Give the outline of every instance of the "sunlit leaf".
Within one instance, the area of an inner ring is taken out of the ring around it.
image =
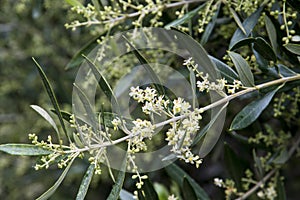
[[[34,156],[47,155],[52,153],[52,151],[48,150],[38,146],[29,144],[1,144],[0,147],[0,151],[13,155],[22,156]]]
[[[39,197],[35,200],[46,200],[50,198],[54,193],[60,185],[64,179],[68,172],[72,164],[76,157],[74,157],[69,163],[68,165],[60,176],[58,180],[55,183],[55,184]]]
[[[61,113],[60,108],[57,102],[57,99],[50,84],[46,75],[41,67],[38,63],[34,58],[32,58],[35,63],[38,70],[41,78],[43,82],[44,86],[46,89],[48,95],[54,108],[59,119],[60,123],[67,138],[70,140],[66,129],[65,126]],[[58,137],[59,141],[60,141],[60,136],[59,139]]]
[[[195,9],[187,13],[183,16],[181,18],[177,19],[166,25],[165,26],[164,28],[169,29],[172,27],[175,27],[184,23],[193,18],[201,9],[205,7],[206,3],[202,4]]]
[[[286,50],[287,49],[291,52],[295,54],[300,55],[300,45],[299,44],[295,44],[289,43],[285,45]]]
[[[239,77],[244,86],[245,86],[249,87],[254,86],[254,78],[249,65],[248,63],[241,55],[234,52],[228,52],[229,55],[232,60],[239,75]]]
[[[189,182],[195,192],[198,199],[205,200],[209,200],[209,198],[206,192],[196,183],[194,179],[193,179],[184,171],[178,166],[177,165],[173,163],[173,164],[168,165],[165,169],[167,173],[178,185],[182,186],[183,184],[184,178],[186,178]]]
[[[84,199],[86,195],[91,181],[94,173],[95,166],[94,164],[90,164],[90,165],[87,170],[84,176],[80,185],[80,187],[77,194],[76,200],[84,200]]]

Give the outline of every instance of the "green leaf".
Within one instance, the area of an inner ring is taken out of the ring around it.
[[[253,48],[261,55],[266,59],[268,60],[272,60],[272,61],[276,62],[277,58],[276,59],[276,55],[272,48],[263,38],[259,37],[255,38],[255,40]]]
[[[97,129],[98,126],[94,110],[88,98],[80,88],[74,83],[74,88],[73,86],[74,91],[78,96],[86,112],[86,114],[88,117],[93,128],[93,129]]]
[[[55,183],[55,184],[39,197],[35,200],[46,200],[50,198],[54,193],[60,185],[64,179],[70,168],[72,164],[76,157],[74,157],[69,163],[68,165],[63,172],[59,178]]]
[[[276,54],[278,54],[278,50],[277,39],[276,30],[274,25],[270,18],[269,18],[266,14],[264,18],[265,22],[266,28],[268,35],[269,38],[274,51],[275,51]]]
[[[207,125],[205,125],[205,127],[198,133],[197,134],[193,140],[193,142],[192,146],[197,144],[203,137],[214,124],[220,115],[227,106],[228,104],[227,102],[218,112],[214,117],[213,115],[213,117]],[[202,148],[204,148],[203,146]]]
[[[287,199],[284,185],[283,181],[280,177],[279,173],[277,173],[276,180],[276,191],[277,197],[276,195],[275,200],[285,200]]]
[[[77,195],[76,200],[84,200],[84,199],[86,195],[91,181],[94,173],[95,166],[94,164],[90,164],[90,165],[87,170],[83,178],[79,189]]]
[[[13,155],[24,156],[34,156],[47,155],[53,153],[52,151],[48,150],[38,146],[29,144],[1,144],[0,147],[0,151]]]
[[[193,69],[189,69],[190,74],[189,79],[190,77],[190,82],[192,93],[192,108],[195,109],[196,107],[197,96],[196,93],[196,77],[194,72]]]
[[[229,55],[232,60],[239,75],[240,79],[244,86],[249,87],[255,86],[254,85],[254,78],[249,65],[248,63],[241,55],[234,52],[228,52]]]
[[[184,199],[195,200],[197,200],[197,197],[193,187],[192,186],[189,181],[185,176],[183,179],[182,191]]]
[[[70,118],[72,114],[66,111],[61,110],[60,112],[62,116],[62,118],[68,122],[69,124],[70,122]],[[50,109],[50,111],[57,115],[56,111],[54,110],[56,109]]]
[[[173,163],[166,167],[165,168],[165,169],[167,173],[178,185],[182,186],[183,184],[184,178],[186,178],[189,182],[195,192],[198,199],[205,200],[209,200],[209,196],[207,194],[188,174],[175,164]]]
[[[181,18],[177,19],[166,25],[165,26],[164,28],[169,29],[172,27],[175,27],[184,23],[193,18],[201,9],[205,7],[206,3],[202,4],[195,9],[187,13],[183,16]]]
[[[253,29],[257,23],[261,13],[264,7],[265,6],[260,6],[258,9],[247,18],[244,20],[243,25],[244,28],[246,33],[245,35],[240,28],[237,29],[232,37],[229,45],[229,49],[231,49],[234,45],[234,44],[243,39],[249,36]]]
[[[123,189],[122,189],[120,193],[120,199],[123,200],[135,200],[134,195],[127,191]]]
[[[69,70],[80,66],[83,62],[84,61],[84,57],[81,55],[87,55],[98,45],[97,41],[102,35],[94,38],[90,41],[81,49],[75,54],[65,68],[65,70]]]
[[[269,104],[273,97],[280,87],[278,87],[278,88],[268,93],[262,97],[254,101],[253,101],[245,107],[236,115],[231,124],[230,129],[233,130],[239,130],[244,128],[248,126],[254,122],[260,115],[263,111]]]
[[[243,26],[243,25],[238,16],[236,12],[235,13],[235,9],[234,11],[230,6],[229,9],[233,17],[239,28],[245,36],[247,33],[244,27]]]
[[[148,73],[150,76],[150,77],[154,84],[153,84],[155,88],[160,95],[165,95],[165,91],[163,87],[163,85],[151,66],[144,56],[142,55],[138,49],[134,47],[128,39],[124,36],[123,37],[129,45],[133,50],[133,52],[138,59],[139,61]]]
[[[255,42],[255,38],[250,37],[248,38],[244,38],[235,43],[230,49],[230,51],[233,51],[239,48],[250,44]]]
[[[210,56],[210,58],[215,64],[222,77],[224,77],[227,81],[231,83],[235,80],[239,80],[238,74],[230,67],[226,64],[217,59],[217,58]]]
[[[282,164],[286,163],[286,160],[287,162],[289,158],[289,154],[286,148],[285,148],[281,150],[279,155],[272,161],[274,164]]]
[[[257,169],[258,175],[260,180],[261,179],[262,179],[264,175],[264,171],[262,165],[261,159],[256,155],[255,149],[253,149],[253,157],[255,165],[255,166]]]
[[[126,164],[127,166],[126,161],[126,157],[125,157],[122,164],[121,169],[121,171],[119,171],[118,176],[116,182],[111,191],[107,199],[108,200],[118,200],[120,195],[121,190],[125,179],[125,176]]]
[[[221,4],[222,3],[217,3],[218,5],[218,7],[211,20],[207,26],[206,26],[201,38],[200,43],[202,45],[206,44],[209,38],[212,34],[212,32],[215,26],[218,15],[220,10]]]
[[[152,184],[149,179],[146,179],[142,182],[144,182],[144,184],[142,188],[140,189],[142,190],[138,190],[138,194],[139,200],[159,200],[158,196]]]
[[[76,7],[74,6],[84,7],[78,0],[66,0],[64,1],[70,5]]]
[[[219,74],[215,65],[209,57],[207,53],[203,47],[195,39],[183,32],[177,29],[173,28],[172,29],[172,30],[176,31],[175,34],[176,38],[176,42],[179,43],[179,46],[183,46],[187,50],[189,54],[198,65],[198,67],[202,72],[210,74],[209,75],[209,79],[214,80],[221,77],[218,76],[221,74]],[[180,33],[181,34],[176,34],[176,32]]]
[[[57,134],[58,138],[60,138],[58,129],[53,119],[48,113],[47,111],[46,111],[42,108],[36,105],[31,105],[30,107],[33,109],[42,116],[45,120],[51,124],[51,125],[55,130]]]
[[[289,68],[281,64],[279,64],[277,65],[279,73],[283,76],[285,77],[294,76],[298,74]]]
[[[86,60],[96,79],[97,80],[100,87],[106,96],[107,96],[108,100],[110,100],[112,101],[112,105],[116,107],[116,111],[119,116],[121,112],[120,109],[117,99],[115,96],[113,91],[107,80],[105,78],[97,68],[96,66],[90,59],[83,55],[83,56]]]
[[[231,148],[227,143],[225,143],[224,148],[224,157],[226,168],[228,171],[230,175],[230,177],[232,177],[235,182],[236,183],[239,190],[242,190],[242,187],[241,180],[244,175],[244,172],[247,167],[246,163],[239,157],[237,155]]]
[[[291,52],[295,54],[300,55],[300,45],[299,44],[295,44],[289,43],[285,45],[285,48]]]
[[[36,60],[33,58],[32,58],[35,63],[41,78],[43,82],[45,88],[53,106],[58,117],[63,130],[67,138],[70,140],[69,136],[66,129],[61,113],[60,108],[57,102],[57,99],[49,82],[48,79],[43,70]],[[60,141],[60,136],[59,139],[58,137],[59,141]]]
[[[84,148],[85,145],[84,145],[76,133],[73,132],[73,138],[75,143],[77,147]]]
[[[154,187],[158,195],[159,199],[160,200],[168,200],[169,194],[169,192],[167,188],[162,184],[156,182],[155,184],[154,182]]]

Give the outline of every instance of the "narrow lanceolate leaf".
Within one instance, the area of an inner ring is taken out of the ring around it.
[[[125,172],[127,163],[126,162],[126,156],[123,161],[121,169],[118,174],[118,176],[116,182],[111,191],[109,196],[108,196],[107,200],[118,200],[120,195],[120,193],[122,189],[125,178]]]
[[[235,80],[239,80],[238,74],[230,67],[226,64],[219,60],[214,57],[210,56],[210,58],[215,64],[222,77],[224,77],[227,81],[231,83]]]
[[[239,75],[239,77],[244,86],[249,87],[255,86],[254,85],[254,78],[249,65],[247,62],[241,55],[234,52],[228,52],[229,55],[232,60]]]
[[[69,139],[69,137],[66,130],[62,115],[61,114],[60,108],[57,102],[57,99],[49,82],[48,79],[43,70],[36,60],[33,58],[32,58],[35,63],[38,70],[41,78],[43,82],[44,86],[46,89],[48,95],[54,108],[56,113],[58,116],[60,123],[65,134],[68,139]]]
[[[251,37],[247,37],[249,38],[244,38],[235,43],[230,49],[230,51],[233,51],[241,47],[248,45],[250,45],[250,44],[255,42],[255,38]]]
[[[237,42],[249,36],[253,29],[257,23],[264,6],[260,6],[257,10],[246,19],[244,20],[243,24],[242,24],[246,33],[245,35],[242,30],[240,28],[236,30],[230,42],[229,49]]]
[[[86,114],[88,117],[88,119],[94,129],[97,129],[97,122],[96,118],[95,113],[88,98],[80,88],[74,83],[74,90],[78,96],[86,112]]]
[[[195,200],[197,200],[196,191],[195,193],[194,189],[187,178],[185,176],[183,179],[183,183],[182,187],[183,195],[184,199]]]
[[[298,44],[294,44],[290,43],[286,45],[285,46],[286,50],[287,49],[291,52],[295,54],[300,55],[300,45]]]
[[[253,48],[261,55],[266,59],[269,60],[276,62],[277,58],[276,59],[276,55],[272,48],[263,38],[259,37],[255,38],[255,40]]]
[[[165,26],[166,29],[170,29],[171,27],[175,27],[184,23],[185,23],[194,17],[206,4],[205,2],[204,4],[203,4],[191,11],[187,13],[183,16],[181,18],[177,19],[166,25]]]
[[[46,200],[50,198],[54,193],[60,185],[64,179],[68,172],[72,164],[76,157],[74,157],[69,163],[68,165],[63,172],[59,178],[52,187],[47,190],[46,192],[36,199],[37,200]]]
[[[84,199],[86,195],[91,181],[94,173],[95,165],[93,164],[91,164],[88,168],[82,180],[79,190],[77,194],[76,200],[84,200]]]
[[[199,133],[197,133],[197,134],[193,140],[193,144],[191,145],[196,145],[205,135],[214,124],[220,115],[227,106],[228,104],[227,102],[218,112],[214,117],[213,115],[213,117],[208,124],[203,127]],[[204,148],[205,144],[204,145],[203,143],[202,148]]]
[[[134,195],[127,191],[123,189],[122,189],[120,193],[120,199],[123,200],[135,200]]]
[[[198,199],[205,200],[209,200],[209,197],[205,191],[197,184],[195,180],[191,178],[188,174],[175,164],[170,164],[170,165],[165,168],[165,169],[167,173],[178,185],[182,186],[183,184],[184,178],[186,178],[188,182],[189,182],[196,194],[197,198]]]
[[[233,9],[230,7],[229,9],[235,21],[242,32],[246,35],[247,33],[244,27],[243,26],[243,25],[234,9]]]
[[[58,129],[53,119],[48,113],[47,111],[46,111],[42,108],[36,105],[31,105],[30,107],[32,108],[43,117],[46,121],[50,123],[51,125],[55,130],[59,139],[60,139],[60,137]]]
[[[71,113],[70,113],[66,111],[60,110],[62,111],[60,111],[63,118],[65,120],[69,123],[70,123],[70,121]],[[56,111],[54,109],[50,109],[50,111],[57,115]]]
[[[287,199],[284,184],[282,179],[281,178],[279,172],[276,176],[276,191],[277,197],[274,199],[279,200],[285,200]]]
[[[29,144],[4,144],[0,145],[0,151],[13,155],[22,156],[36,156],[47,155],[52,153],[52,151],[45,149],[44,148]]]
[[[276,30],[274,25],[270,18],[269,18],[266,14],[264,19],[265,21],[266,28],[268,35],[270,41],[274,51],[275,51],[276,54],[278,54],[278,48],[277,39]]]
[[[212,32],[215,26],[218,15],[220,10],[221,4],[222,3],[218,3],[218,7],[216,11],[212,17],[212,19],[210,23],[206,26],[201,38],[200,43],[202,45],[206,44],[209,39],[210,36],[212,36]]]
[[[77,0],[65,0],[65,2],[72,6],[76,6],[83,7],[83,5]]]
[[[230,129],[233,130],[239,130],[244,128],[248,126],[254,122],[260,115],[263,111],[269,104],[273,97],[280,87],[278,87],[278,88],[268,93],[262,97],[254,101],[253,101],[245,107],[236,115],[232,122]]]
[[[142,200],[159,200],[158,196],[152,184],[149,179],[145,179],[147,180],[144,180],[144,184],[142,188],[138,192],[138,196],[139,198],[137,199]]]
[[[86,60],[96,79],[97,80],[100,87],[106,96],[107,96],[108,100],[112,101],[113,106],[117,107],[116,108],[116,113],[120,115],[120,108],[116,97],[115,96],[113,91],[107,80],[105,78],[97,68],[96,66],[90,59],[83,55],[83,56]]]
[[[135,46],[133,46],[131,42],[124,36],[123,37],[129,45],[133,50],[133,52],[139,61],[148,73],[151,79],[154,84],[154,86],[157,91],[160,95],[165,95],[165,91],[161,82],[159,78],[154,71],[152,67],[146,59]]]
[[[197,96],[196,95],[196,79],[194,71],[191,69],[189,69],[190,73],[190,83],[192,91],[192,108],[195,109],[196,105]]]

